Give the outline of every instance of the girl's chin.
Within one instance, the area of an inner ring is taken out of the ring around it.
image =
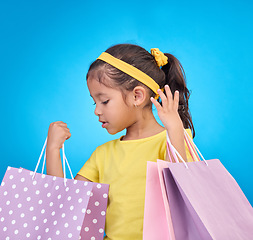
[[[111,131],[107,129],[106,128],[107,132],[111,135],[114,135],[118,133],[118,132]]]
[[[111,128],[107,129],[106,127],[107,132],[111,135],[114,135],[120,132],[120,131],[109,129]]]

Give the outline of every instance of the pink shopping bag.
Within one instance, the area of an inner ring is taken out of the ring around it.
[[[165,186],[163,182],[163,177],[162,173],[163,165],[165,161],[160,160],[159,164],[155,162],[147,162],[146,186],[145,199],[144,217],[143,228],[143,240],[152,240],[156,239],[171,240],[175,239],[171,220],[169,207],[168,202],[166,195]],[[167,166],[166,162],[165,164],[166,168]]]
[[[162,160],[157,159],[157,162],[147,162],[146,186],[145,199],[144,217],[143,228],[143,240],[152,240],[156,239],[171,240],[175,240],[174,230],[171,217],[170,208],[166,192],[163,174],[163,169],[167,167],[167,162]],[[187,142],[186,138],[185,141],[187,144],[188,148],[190,147]]]
[[[105,184],[94,183],[75,180],[46,175],[19,168],[8,167],[0,187],[0,233],[1,239],[11,240],[26,239],[39,239],[56,240],[69,239],[102,240],[104,235],[104,228],[109,185]],[[64,171],[65,169],[65,161],[67,161],[63,147],[63,153]],[[45,144],[43,150],[45,149]],[[40,158],[37,165],[38,166]]]
[[[235,180],[225,168],[220,161],[216,159],[207,161],[203,159],[203,161],[186,163],[167,163],[168,167],[163,170],[166,189],[170,207],[175,236],[177,240],[200,240],[204,239],[227,240],[249,240],[253,239],[253,210],[250,204],[244,194]]]

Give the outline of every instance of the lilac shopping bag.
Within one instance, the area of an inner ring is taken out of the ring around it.
[[[253,239],[253,210],[250,204],[244,194],[235,180],[225,168],[218,159],[205,161],[203,157],[203,161],[184,163],[167,163],[168,167],[163,170],[166,189],[170,207],[175,236],[177,240],[200,240],[204,239],[227,240],[249,240]]]
[[[0,187],[0,233],[1,239],[11,240],[36,239],[58,240],[69,239],[102,240],[104,235],[104,227],[109,185],[105,184],[87,182],[63,178],[36,173],[37,167],[34,172],[25,169],[19,168],[8,167]],[[65,161],[67,161],[63,147],[64,176],[65,174]],[[42,152],[45,150],[45,142]],[[41,158],[41,154],[37,166]]]

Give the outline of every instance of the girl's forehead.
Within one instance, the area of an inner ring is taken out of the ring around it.
[[[89,89],[91,88],[93,90],[106,90],[107,88],[111,88],[107,86],[107,85],[100,81],[96,78],[88,78],[87,80],[87,84]]]
[[[93,98],[96,97],[100,97],[104,96],[113,95],[117,92],[119,92],[119,90],[115,88],[108,86],[102,82],[100,82],[96,79],[92,78],[88,78],[87,82],[88,88],[90,92],[90,94]]]
[[[105,91],[106,91],[106,86],[102,83],[97,80],[98,79],[89,78],[87,81],[87,85],[89,89],[90,93],[96,93],[101,92],[101,93]]]

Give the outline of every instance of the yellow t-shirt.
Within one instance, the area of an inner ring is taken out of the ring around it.
[[[155,161],[158,159],[165,160],[166,152],[166,129],[164,131],[153,136],[142,139],[125,141],[118,139],[108,142],[98,147],[91,156],[78,173],[80,175],[94,182],[110,184],[109,189],[109,195],[108,206],[106,216],[106,224],[105,226],[106,240],[142,240],[144,209],[145,196],[146,178],[146,169],[147,161]],[[186,146],[187,159],[191,159],[190,154]],[[190,129],[187,129],[188,134],[192,135]]]

